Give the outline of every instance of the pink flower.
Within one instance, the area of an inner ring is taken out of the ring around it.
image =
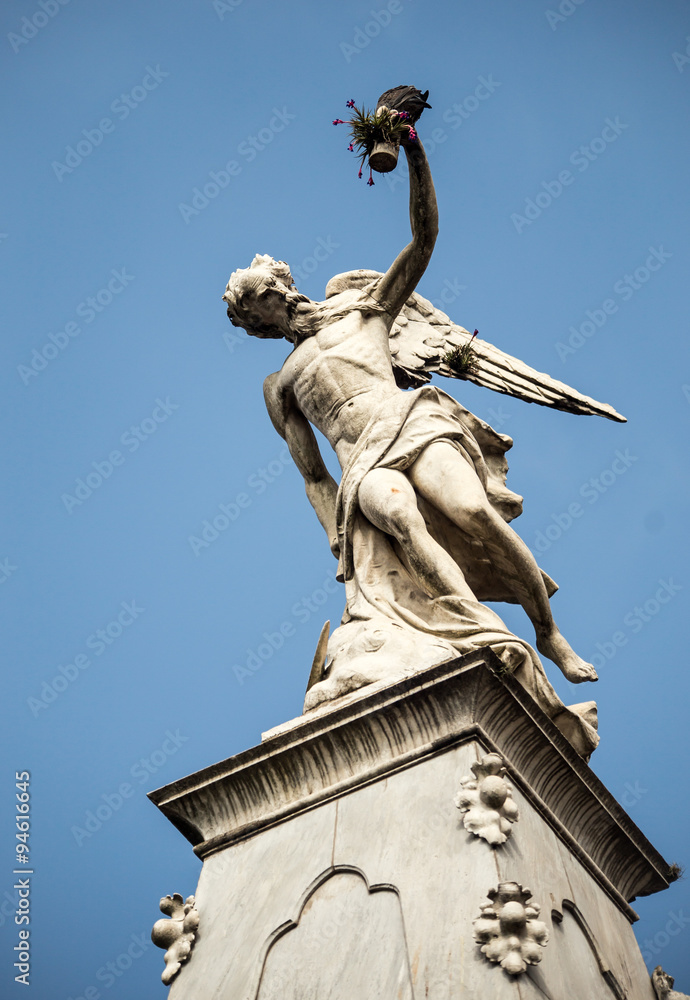
[[[354,146],[355,145],[351,144],[347,147],[348,149],[348,151],[354,151]]]
[[[355,101],[353,100],[349,100],[346,102],[346,106],[349,108],[354,108],[355,106]]]
[[[417,134],[413,128],[410,128],[409,131],[409,136],[408,136],[410,141],[416,141],[417,139]]]
[[[360,167],[358,174],[358,178],[360,178],[361,180],[362,174],[362,168]]]
[[[345,123],[344,120],[339,119],[335,119],[332,123],[333,125],[337,125]]]
[[[470,344],[478,334],[479,333],[478,329],[475,329],[470,341]]]

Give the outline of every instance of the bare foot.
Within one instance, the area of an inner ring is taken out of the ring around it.
[[[554,626],[551,631],[537,638],[537,650],[553,661],[561,670],[566,679],[574,683],[580,683],[584,681],[598,681],[598,676],[593,666],[582,659],[575,653],[556,627]]]

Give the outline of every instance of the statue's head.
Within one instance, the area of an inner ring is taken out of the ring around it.
[[[664,1000],[672,990],[675,982],[674,978],[665,972],[660,964],[654,970],[652,976],[652,984],[658,1000]]]
[[[250,335],[262,338],[294,340],[291,320],[296,304],[310,301],[295,288],[289,267],[285,262],[275,260],[268,255],[257,254],[249,267],[236,270],[230,277],[223,298],[227,305],[227,313],[233,325],[244,328]]]

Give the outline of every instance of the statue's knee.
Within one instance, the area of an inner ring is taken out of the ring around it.
[[[478,500],[464,503],[458,508],[457,514],[455,519],[461,527],[472,534],[483,535],[490,529],[492,521],[492,513],[488,503]]]
[[[415,503],[406,497],[402,498],[389,499],[386,512],[390,532],[403,544],[411,542],[418,533],[426,530],[424,521]]]

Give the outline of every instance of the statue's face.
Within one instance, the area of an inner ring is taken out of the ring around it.
[[[228,305],[228,313],[231,319],[252,335],[276,339],[286,337],[292,340],[289,318],[288,304],[290,297],[300,297],[292,287],[292,277],[287,264],[270,259],[257,257],[249,268],[234,273],[229,282],[224,298]]]
[[[251,276],[251,282],[243,297],[243,301],[251,326],[257,331],[276,330],[276,336],[282,336],[292,339],[292,335],[288,305],[289,298],[291,294],[290,287],[269,270],[258,269]],[[254,331],[248,327],[249,334]]]

